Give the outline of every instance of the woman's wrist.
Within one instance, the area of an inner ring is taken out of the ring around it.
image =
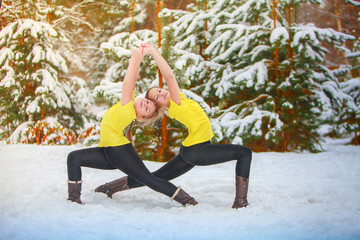
[[[142,53],[140,48],[135,48],[134,50],[133,48],[132,55],[133,57],[137,57],[136,58],[141,60],[143,57]]]

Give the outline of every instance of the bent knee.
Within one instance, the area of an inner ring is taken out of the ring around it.
[[[74,165],[78,165],[78,161],[76,161],[80,158],[79,157],[78,151],[73,151],[69,153],[67,157],[67,165],[69,166]]]
[[[242,146],[243,148],[243,155],[246,160],[250,162],[251,162],[252,158],[252,152],[251,148],[246,146]]]

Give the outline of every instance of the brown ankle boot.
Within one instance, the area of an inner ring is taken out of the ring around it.
[[[97,187],[95,190],[95,192],[100,192],[105,194],[110,198],[112,198],[112,195],[116,193],[117,192],[127,190],[129,189],[128,183],[127,179],[129,178],[126,176],[121,178],[120,178],[108,183],[106,183]]]
[[[247,178],[236,176],[236,191],[235,200],[232,207],[233,208],[238,209],[236,208],[241,208],[245,207],[249,204],[247,200],[248,185],[249,181]]]
[[[176,201],[180,203],[184,206],[189,205],[196,205],[199,203],[196,200],[179,187],[178,188],[175,192],[171,199]]]
[[[82,181],[68,181],[68,200],[75,202],[79,204],[82,204],[82,202],[80,198],[81,193]]]

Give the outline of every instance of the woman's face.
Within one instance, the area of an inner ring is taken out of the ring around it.
[[[134,99],[134,106],[135,110],[138,120],[146,119],[152,117],[154,114],[156,110],[156,107],[154,103],[148,99],[140,97]]]
[[[153,88],[149,90],[148,95],[147,95],[149,99],[156,102],[159,106],[163,108],[165,107],[169,107],[170,103],[170,95],[169,91],[161,88]]]

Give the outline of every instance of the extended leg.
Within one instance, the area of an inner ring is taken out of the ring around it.
[[[182,175],[192,169],[195,166],[189,164],[182,160],[179,154],[163,166],[151,174],[161,179],[167,180],[171,180],[177,177]],[[101,185],[96,188],[95,191],[104,193],[108,195],[108,197],[112,198],[112,195],[117,192],[139,187],[143,186],[145,185],[135,180],[133,177],[126,176],[115,180]]]
[[[195,166],[185,162],[181,157],[180,155],[175,156],[175,157],[165,164],[160,168],[152,173],[153,175],[157,177],[168,181],[176,178],[182,175],[192,169]],[[128,177],[128,182],[129,188],[135,188],[143,186],[142,184],[133,179],[134,178]]]
[[[109,148],[105,149],[105,154],[107,159],[111,164],[113,166],[119,169],[133,178],[137,181],[147,186],[156,191],[164,194],[170,197],[184,205],[188,204],[195,205],[198,203],[191,197],[182,190],[179,191],[177,187],[171,183],[165,180],[158,178],[151,174],[139,157],[131,144],[127,144],[122,146]],[[179,192],[180,195],[186,194],[186,198],[176,198]]]

